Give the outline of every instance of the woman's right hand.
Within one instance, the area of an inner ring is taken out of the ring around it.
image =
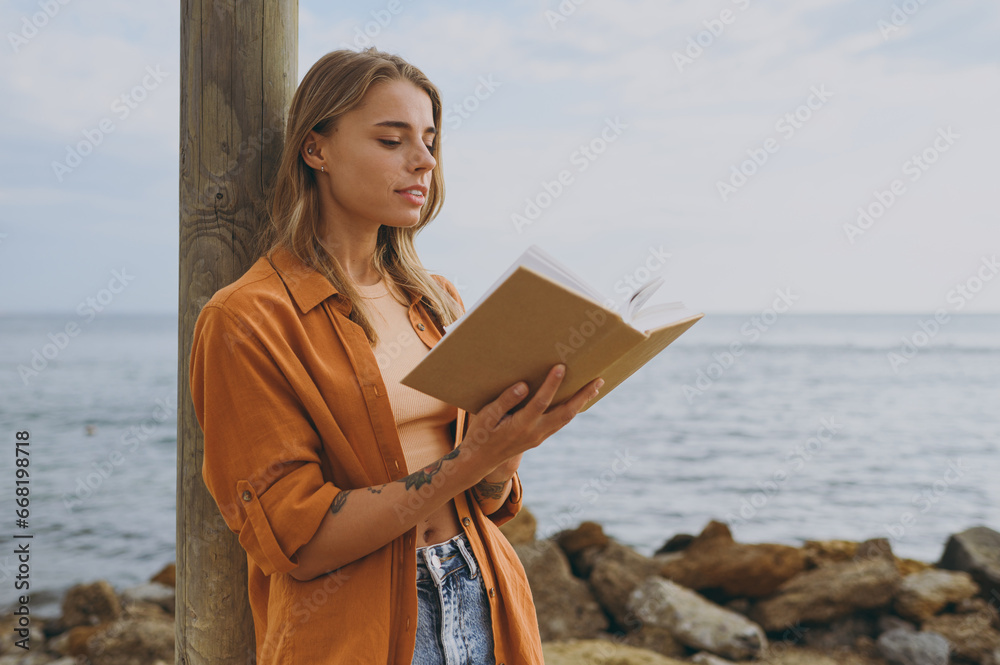
[[[470,415],[468,429],[460,444],[464,449],[474,451],[477,457],[481,457],[486,468],[484,476],[508,459],[537,446],[543,441],[571,421],[588,400],[596,396],[603,380],[599,377],[584,386],[568,400],[548,411],[550,404],[564,377],[565,365],[557,364],[551,368],[545,380],[530,401],[513,414],[507,413],[522,401],[527,391],[527,386],[523,381],[509,387],[495,400],[487,405],[476,414]],[[524,389],[520,395],[516,393],[518,386]]]
[[[513,385],[477,414],[470,416],[468,430],[457,448],[432,464],[409,475],[362,491],[358,488],[342,489],[335,496],[315,535],[295,552],[299,566],[289,574],[297,580],[307,581],[360,559],[427,520],[433,512],[462,492],[475,485],[499,466],[513,474],[521,453],[536,446],[571,420],[590,397],[596,395],[599,378],[589,383],[564,403],[549,409],[550,403],[563,378],[553,368],[534,397],[513,415],[507,413],[524,399],[524,395],[516,395]]]

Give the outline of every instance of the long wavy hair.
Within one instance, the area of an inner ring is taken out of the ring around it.
[[[335,129],[338,118],[358,106],[371,86],[382,82],[408,80],[429,94],[432,105],[434,126],[440,138],[442,111],[441,97],[438,90],[421,71],[398,56],[371,47],[362,51],[338,50],[327,53],[312,66],[297,88],[290,106],[281,158],[267,202],[270,223],[258,240],[258,256],[270,256],[277,247],[284,247],[306,264],[323,274],[352,303],[349,318],[363,329],[373,348],[379,339],[366,304],[336,258],[325,249],[320,240],[319,193],[315,171],[305,163],[300,152],[310,130],[329,137]],[[434,317],[446,327],[461,315],[458,303],[423,266],[415,250],[414,237],[436,217],[443,203],[444,191],[441,162],[441,140],[435,140],[434,156],[437,163],[432,172],[429,190],[417,225],[405,228],[380,226],[371,265],[383,278],[390,279],[409,297],[419,295]]]

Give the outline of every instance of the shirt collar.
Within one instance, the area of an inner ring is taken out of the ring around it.
[[[351,303],[322,273],[304,263],[284,246],[279,246],[271,253],[270,262],[279,274],[299,308],[304,314],[331,296],[337,296],[336,306],[346,315],[351,311]],[[410,294],[410,307],[420,298],[415,295]]]

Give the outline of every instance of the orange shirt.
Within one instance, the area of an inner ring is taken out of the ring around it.
[[[374,354],[361,328],[347,318],[352,304],[324,276],[281,248],[271,258],[261,257],[239,280],[217,291],[198,314],[190,360],[190,384],[195,411],[204,435],[203,477],[226,522],[247,552],[249,598],[254,621],[258,665],[348,663],[409,664],[412,660],[417,619],[415,527],[379,549],[335,571],[306,582],[288,575],[297,567],[295,552],[313,537],[338,491],[393,482],[408,474],[386,388]],[[498,526],[512,518],[521,508],[521,482],[515,474],[508,500],[492,515],[484,515],[471,489],[456,496],[453,503],[480,566],[491,606],[497,665],[541,665],[543,661],[534,607],[524,569]],[[421,301],[412,297],[408,317],[419,339],[431,348],[444,334]],[[467,413],[459,408],[453,430],[456,446],[464,434]],[[434,276],[461,303],[456,289],[445,277]]]

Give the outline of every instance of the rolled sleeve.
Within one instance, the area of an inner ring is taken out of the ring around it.
[[[522,489],[521,482],[516,471],[512,479],[511,488],[507,497],[503,504],[494,512],[487,516],[497,527],[509,521],[520,511],[521,507]]]
[[[196,323],[190,362],[191,395],[204,438],[203,478],[229,528],[238,535],[240,544],[266,575],[296,569],[295,552],[312,539],[339,489],[324,478],[320,464],[322,444],[300,400],[276,361],[247,324],[220,306],[211,303],[202,310]]]

